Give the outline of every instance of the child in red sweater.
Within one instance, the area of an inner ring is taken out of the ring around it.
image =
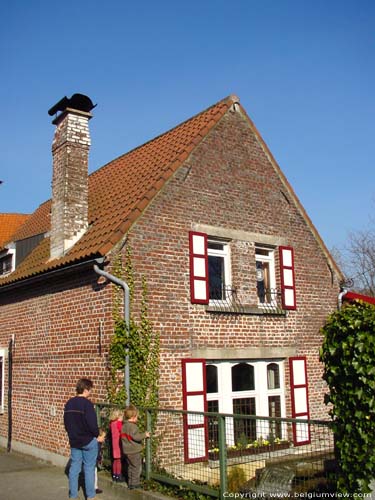
[[[124,482],[125,479],[122,474],[122,463],[121,438],[121,431],[123,423],[123,411],[119,409],[113,409],[110,415],[110,423],[111,443],[112,465],[112,477],[114,482]]]

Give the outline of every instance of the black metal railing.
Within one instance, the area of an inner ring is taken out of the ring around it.
[[[231,285],[216,287],[210,287],[210,306],[217,308],[220,310],[226,311],[230,310],[233,312],[244,312],[244,307],[239,299],[236,288]]]
[[[251,299],[246,300],[241,295],[238,288],[232,285],[225,285],[227,286],[215,287],[210,287],[210,296],[209,307],[213,310],[219,312],[228,312],[242,314],[280,314],[284,313],[282,306],[281,291],[276,288],[264,289],[266,288],[257,289],[257,295],[253,297],[251,305]]]
[[[258,307],[262,309],[267,312],[272,313],[276,311],[281,311],[282,309],[281,291],[276,288],[261,289],[257,288],[258,303]]]

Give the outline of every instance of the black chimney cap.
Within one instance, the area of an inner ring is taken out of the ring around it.
[[[69,98],[64,97],[52,107],[48,111],[48,113],[51,117],[59,111],[65,111],[66,108],[70,108],[85,112],[89,112],[97,105],[94,105],[89,97],[85,95],[76,93]]]

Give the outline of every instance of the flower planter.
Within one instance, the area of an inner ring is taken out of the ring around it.
[[[242,457],[252,455],[258,455],[264,453],[270,453],[289,448],[291,444],[287,442],[285,443],[280,443],[260,446],[247,448],[243,449],[227,449],[227,458],[231,458]],[[209,451],[208,456],[209,460],[219,460],[219,451]]]

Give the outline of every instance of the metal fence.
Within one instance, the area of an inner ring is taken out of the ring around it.
[[[146,408],[140,411],[140,425],[152,433],[152,438],[146,441],[145,454],[145,478],[175,485],[216,497],[225,498],[238,492],[252,498],[265,498],[275,495],[288,497],[303,493],[326,492],[333,492],[335,483],[334,439],[329,422],[308,420],[258,417],[250,415],[243,415],[191,412],[175,410]],[[109,405],[97,405],[99,421],[102,426],[107,425]]]

